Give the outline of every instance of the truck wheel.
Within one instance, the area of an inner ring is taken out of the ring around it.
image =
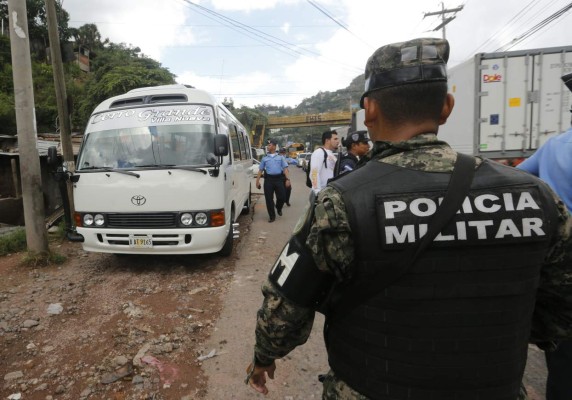
[[[230,228],[227,237],[225,241],[225,243],[219,253],[221,256],[226,257],[230,256],[232,254],[234,237],[233,239],[233,228],[232,226],[234,222],[234,209],[231,214]]]
[[[245,203],[241,212],[241,215],[246,215],[250,213],[251,205],[251,192],[249,188],[249,192],[248,197]]]

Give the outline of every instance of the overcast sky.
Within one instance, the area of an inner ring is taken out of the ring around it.
[[[368,57],[381,45],[418,37],[442,37],[442,31],[432,31],[441,21],[439,16],[423,17],[425,13],[442,10],[442,2],[428,0],[383,1],[379,0],[131,0],[60,0],[70,15],[70,25],[75,27],[95,22],[104,38],[140,47],[143,53],[157,60],[177,76],[176,81],[209,91],[220,98],[232,97],[236,106],[263,104],[294,106],[303,99],[322,91],[333,91],[347,87],[353,78],[362,73]],[[528,32],[544,20],[571,3],[567,0],[462,0],[444,2],[445,9],[464,7],[446,27],[446,36],[451,44],[450,68],[479,52],[493,52]],[[511,50],[572,45],[572,11],[564,15],[515,46]]]

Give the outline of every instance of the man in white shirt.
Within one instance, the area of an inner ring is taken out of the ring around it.
[[[317,148],[312,154],[310,164],[310,169],[309,176],[312,183],[312,189],[316,194],[321,190],[326,187],[328,180],[332,178],[334,174],[334,170],[336,162],[336,156],[334,152],[337,148],[339,144],[339,139],[336,131],[325,131],[322,135],[322,147]]]

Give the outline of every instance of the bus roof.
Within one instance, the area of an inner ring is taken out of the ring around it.
[[[176,103],[192,103],[209,104],[213,105],[218,104],[224,107],[208,92],[185,85],[175,84],[173,85],[166,85],[150,87],[146,87],[134,89],[124,94],[112,97],[101,102],[95,109],[92,114],[107,111],[111,109],[118,109],[149,105],[160,105]]]

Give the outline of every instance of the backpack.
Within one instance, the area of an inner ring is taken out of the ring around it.
[[[311,156],[306,169],[306,186],[310,188],[312,188],[312,183],[310,178],[311,162]],[[320,148],[324,153],[324,160],[323,162],[325,167],[327,167],[326,161],[327,159],[327,153],[325,149],[321,147]]]

